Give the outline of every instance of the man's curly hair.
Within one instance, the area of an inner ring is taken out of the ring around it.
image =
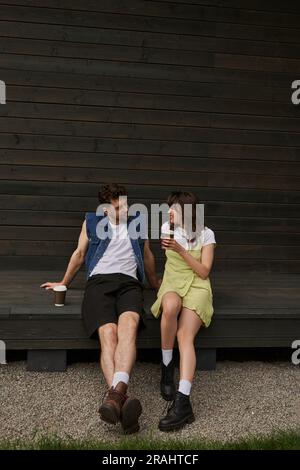
[[[116,183],[110,183],[112,184],[107,184],[102,187],[98,194],[98,196],[100,204],[106,203],[110,203],[112,199],[117,199],[121,196],[127,196],[127,192],[124,186],[120,185]]]

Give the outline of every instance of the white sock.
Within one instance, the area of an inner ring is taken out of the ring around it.
[[[162,349],[162,356],[163,364],[166,366],[171,362],[173,354],[173,349],[168,350]]]
[[[180,392],[186,395],[190,395],[191,387],[192,385],[190,381],[183,379],[179,381],[179,392]]]
[[[115,373],[114,373],[112,385],[114,387],[121,381],[128,385],[129,381],[129,374],[125,372],[117,372]]]

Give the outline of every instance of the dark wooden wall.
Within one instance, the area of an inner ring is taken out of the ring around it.
[[[148,1],[78,0],[0,0],[0,79],[7,83],[7,104],[0,106],[0,268],[64,268],[75,246],[85,211],[94,210],[97,205],[97,193],[101,183],[117,181],[127,185],[132,200],[149,203],[163,201],[171,189],[182,188],[196,191],[205,205],[206,224],[216,232],[217,244],[215,270],[231,270],[300,273],[300,118],[300,108],[291,103],[291,82],[300,78],[300,5],[299,1],[221,0]],[[162,256],[155,243],[155,253]]]

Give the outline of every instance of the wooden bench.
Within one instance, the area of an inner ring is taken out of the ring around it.
[[[195,341],[197,352],[197,368],[204,370],[214,369],[216,362],[216,349],[221,348],[277,347],[290,348],[293,340],[300,337],[300,274],[250,273],[211,273],[210,277],[214,296],[214,316],[210,327],[201,329]],[[65,307],[55,307],[53,301],[54,294],[39,287],[46,280],[58,280],[61,276],[61,271],[11,270],[1,270],[0,275],[1,290],[0,309],[0,339],[5,342],[7,350],[27,350],[27,369],[48,371],[57,370],[65,370],[67,366],[67,350],[80,349],[95,349],[100,347],[98,341],[89,339],[85,332],[81,317],[81,305],[85,280],[85,271],[80,271],[67,292],[67,301]],[[147,327],[138,337],[137,348],[160,348],[160,321],[151,316],[150,307],[155,298],[155,291],[145,288],[145,309],[147,313]]]

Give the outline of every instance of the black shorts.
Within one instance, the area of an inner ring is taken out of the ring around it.
[[[126,311],[132,311],[137,312],[140,316],[139,329],[145,328],[143,301],[143,284],[138,280],[128,275],[121,273],[112,273],[110,274],[98,274],[90,276],[87,280],[81,309],[83,322],[88,335],[90,338],[98,337],[98,328],[107,323],[118,323],[118,319],[121,314]]]

